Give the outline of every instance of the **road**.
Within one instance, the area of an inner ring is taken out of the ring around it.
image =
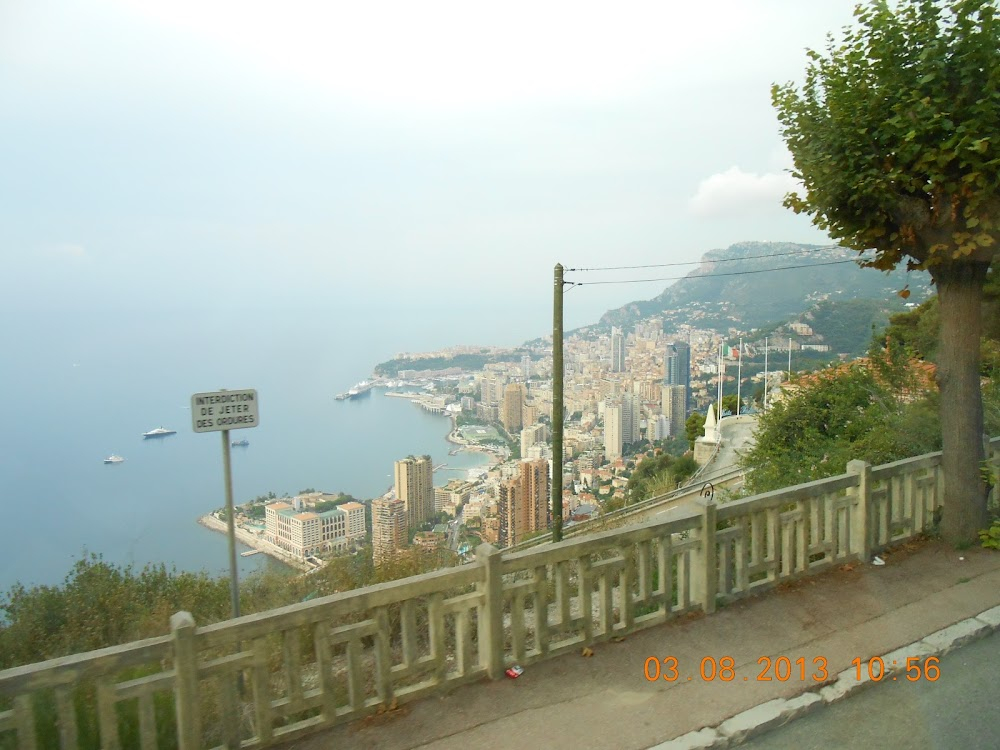
[[[729,468],[735,468],[742,452],[752,446],[754,431],[757,425],[757,420],[745,414],[737,418],[723,418],[720,423],[723,441],[718,454],[710,467],[710,471],[717,472]]]
[[[931,683],[923,679],[911,683],[901,676],[895,681],[886,681],[859,692],[840,702],[817,710],[780,728],[741,745],[745,750],[837,750],[841,748],[877,748],[881,750],[994,750],[1000,746],[1000,733],[995,718],[1000,695],[1000,683],[997,679],[997,666],[1000,662],[1000,632],[989,636],[941,657],[939,679]]]
[[[464,508],[460,508],[456,514],[455,519],[450,523],[449,532],[449,548],[453,551],[457,551],[460,537],[459,534],[463,521],[463,512]]]

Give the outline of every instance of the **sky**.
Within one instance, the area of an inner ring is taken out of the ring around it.
[[[709,4],[654,2],[330,2],[227,0],[2,0],[0,18],[0,313],[89,312],[111,316],[152,302],[211,315],[225,308],[284,306],[341,311],[376,304],[417,322],[424,311],[453,312],[467,327],[441,333],[441,343],[514,344],[551,331],[553,266],[591,267],[696,261],[705,251],[748,239],[827,244],[827,237],[780,204],[793,182],[769,95],[771,83],[803,80],[807,48],[823,48],[826,34],[852,22],[853,1],[721,0]],[[583,287],[567,296],[566,327],[593,323],[605,310],[661,293],[664,283]]]

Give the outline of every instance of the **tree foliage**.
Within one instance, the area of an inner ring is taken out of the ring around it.
[[[0,669],[102,648],[169,633],[169,616],[182,610],[191,612],[199,626],[224,620],[232,614],[228,576],[213,577],[205,573],[178,572],[163,565],[150,565],[141,569],[109,563],[99,555],[88,553],[75,563],[62,584],[27,587],[18,583],[0,596]],[[454,553],[445,549],[430,551],[403,549],[379,567],[373,565],[370,547],[354,555],[335,558],[314,574],[304,576],[266,570],[246,577],[240,583],[240,607],[243,614],[265,611],[312,598],[372,585],[453,565]]]
[[[178,573],[160,565],[151,565],[139,570],[129,566],[122,567],[106,562],[97,554],[88,554],[74,564],[62,585],[27,587],[17,583],[0,600],[0,612],[5,622],[0,625],[0,668],[96,649],[168,632],[169,615],[181,610],[191,611],[204,622],[226,618],[230,608],[228,578],[214,578],[202,573]]]
[[[825,55],[811,50],[805,83],[801,90],[790,84],[773,86],[772,98],[806,195],[791,194],[785,199],[787,207],[814,215],[814,223],[845,245],[859,251],[874,249],[877,255],[869,264],[887,271],[907,258],[910,265],[928,268],[956,259],[992,260],[997,240],[1000,193],[1000,148],[997,131],[1000,114],[1000,32],[995,0],[904,0],[895,11],[881,0],[856,9],[857,27],[847,29],[840,45],[831,38]]]
[[[698,412],[692,412],[688,417],[685,424],[685,435],[690,445],[690,449],[694,449],[695,440],[703,435],[704,431],[704,427],[706,420],[706,415]]]
[[[844,473],[848,461],[859,458],[875,465],[940,449],[940,427],[934,400],[922,399],[908,403],[901,398],[906,389],[900,381],[895,387],[872,366],[855,363],[845,368],[834,368],[814,376],[814,380],[796,393],[774,404],[760,416],[754,446],[741,457],[741,466],[747,473],[745,487],[753,494]]]
[[[632,473],[629,479],[626,491],[629,502],[637,502],[675,489],[677,483],[685,480],[695,473],[698,467],[690,455],[676,457],[664,452],[655,458],[643,460]]]
[[[928,269],[938,290],[941,321],[937,377],[940,388],[945,498],[942,531],[951,542],[971,541],[985,522],[988,489],[981,475],[983,407],[979,386],[981,304],[985,279],[1000,240],[1000,145],[996,126],[1000,120],[1000,24],[996,0],[902,0],[892,9],[885,0],[873,0],[855,11],[857,25],[846,29],[840,42],[830,38],[825,53],[810,51],[804,86],[775,85],[771,95],[804,192],[787,195],[785,206],[812,215],[814,223],[848,248],[875,253],[861,258],[861,264],[889,271],[905,261],[907,268]]]

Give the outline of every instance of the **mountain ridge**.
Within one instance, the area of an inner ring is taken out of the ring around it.
[[[604,329],[612,326],[627,327],[645,318],[662,317],[665,330],[675,330],[684,325],[723,332],[733,329],[746,331],[795,319],[819,303],[829,300],[870,299],[885,301],[886,309],[903,309],[903,303],[897,292],[909,287],[912,302],[919,302],[933,294],[927,272],[899,270],[885,272],[857,266],[858,253],[838,246],[779,242],[747,242],[707,251],[696,268],[651,299],[634,301],[606,312],[593,327]]]

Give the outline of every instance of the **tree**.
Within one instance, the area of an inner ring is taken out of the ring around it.
[[[854,11],[858,24],[845,30],[841,43],[831,37],[825,53],[811,51],[802,89],[790,84],[773,86],[772,99],[803,190],[786,196],[785,206],[813,216],[813,223],[850,249],[863,253],[860,264],[887,271],[905,261],[908,269],[927,269],[938,291],[941,322],[937,369],[943,442],[944,502],[941,532],[954,543],[975,540],[977,530],[987,524],[987,487],[980,468],[984,459],[982,398],[979,381],[981,306],[984,279],[996,256],[1000,224],[1000,95],[1000,31],[996,0],[901,0],[895,11],[883,0],[874,0]]]
[[[692,412],[686,420],[685,429],[686,437],[690,445],[692,451],[696,440],[704,434],[704,426],[707,418],[706,415],[698,412]]]
[[[908,376],[905,361],[891,361],[892,352],[885,352],[862,363],[825,370],[810,376],[801,390],[775,404],[759,416],[755,444],[740,457],[740,465],[746,472],[745,488],[755,494],[843,473],[848,461],[857,458],[880,464],[940,449],[940,429],[936,413],[927,400],[910,401],[902,397],[916,385]]]
[[[721,402],[721,412],[723,416],[728,412],[729,415],[736,415],[740,412],[739,405],[739,398],[736,394],[724,395]]]

